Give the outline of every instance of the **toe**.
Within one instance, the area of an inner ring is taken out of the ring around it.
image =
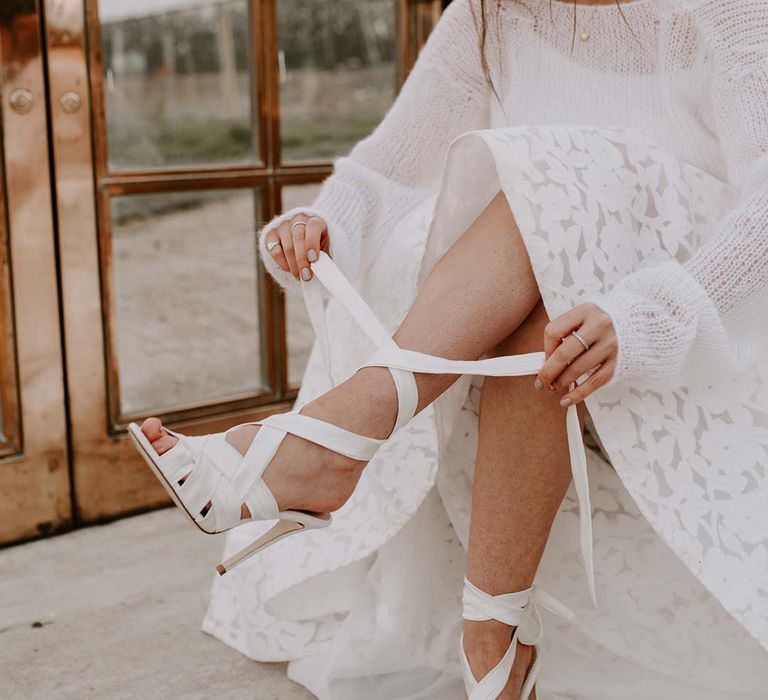
[[[171,449],[175,445],[178,440],[176,437],[167,434],[163,434],[160,438],[152,442],[153,447],[159,455],[161,455]]]
[[[156,417],[149,417],[143,421],[141,428],[145,436],[152,442],[158,439],[164,434],[162,430],[162,423],[160,419]]]
[[[142,430],[145,435],[150,441],[153,447],[158,454],[162,454],[170,449],[175,445],[178,439],[164,431],[160,419],[154,417],[146,418],[142,425]]]

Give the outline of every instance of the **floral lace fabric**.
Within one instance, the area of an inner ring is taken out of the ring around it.
[[[536,582],[577,612],[572,622],[546,617],[539,697],[583,699],[668,697],[678,699],[766,698],[768,630],[768,391],[766,358],[757,351],[755,362],[734,375],[720,367],[660,390],[637,389],[621,381],[604,388],[587,400],[596,444],[588,450],[593,506],[598,609],[591,606],[578,549],[576,500],[569,492],[556,519]],[[289,675],[326,700],[407,700],[463,697],[458,660],[460,605],[481,380],[465,377],[389,441],[370,463],[356,491],[328,529],[285,541],[215,581],[204,629],[256,660],[291,660]],[[362,278],[361,291],[383,323],[393,331],[410,306],[424,275],[499,189],[503,188],[523,235],[546,308],[552,318],[586,299],[595,299],[630,274],[652,266],[682,264],[715,234],[717,223],[735,199],[725,182],[681,160],[640,130],[559,124],[478,129],[461,135],[450,146],[439,192],[403,216]],[[372,347],[332,299],[327,308],[334,378],[341,381],[366,359]],[[312,352],[298,400],[301,404],[329,388],[318,353]],[[266,527],[250,523],[227,535],[227,553],[243,546]]]

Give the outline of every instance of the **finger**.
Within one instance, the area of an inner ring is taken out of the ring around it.
[[[264,240],[268,251],[272,258],[283,271],[290,272],[287,260],[283,252],[278,231],[271,231]],[[271,242],[276,242],[278,245],[270,247]]]
[[[306,235],[306,218],[294,218],[291,223],[291,229],[296,263],[302,279],[308,282],[311,278],[311,273],[306,255],[305,239]]]
[[[582,304],[561,315],[549,322],[545,328],[544,337],[544,345],[545,355],[548,360],[551,355],[559,346],[562,340],[570,334],[573,330],[577,330],[584,322],[586,318],[587,308],[586,304]]]
[[[313,262],[318,259],[319,253],[322,249],[321,244],[322,240],[322,236],[326,229],[326,225],[323,219],[318,216],[312,216],[307,221],[306,227],[305,244],[308,262]]]
[[[567,367],[572,362],[581,354],[585,352],[584,346],[573,335],[567,335],[545,362],[538,374],[537,378],[541,385],[548,388],[553,386],[555,381]],[[580,333],[589,344],[590,341],[585,337],[586,331]]]
[[[293,239],[292,234],[290,231],[288,222],[284,222],[279,228],[281,245],[291,273],[297,279],[299,279],[299,271],[296,263]]]
[[[562,372],[553,382],[556,390],[566,390],[570,384],[595,367],[612,359],[610,350],[607,344],[599,341],[591,345],[589,351],[584,351],[582,346],[582,351]]]
[[[604,364],[596,371],[584,382],[568,393],[561,399],[561,403],[564,407],[577,404],[609,381],[613,376],[615,368],[615,360],[610,360]]]
[[[325,229],[321,235],[320,248],[325,252],[330,255],[330,240],[329,233],[327,229],[327,224]]]

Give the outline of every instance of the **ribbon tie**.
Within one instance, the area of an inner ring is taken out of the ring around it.
[[[490,376],[517,376],[537,374],[544,362],[546,356],[541,352],[471,361],[455,361],[399,348],[360,295],[339,270],[328,255],[321,251],[319,259],[311,265],[315,277],[309,282],[302,281],[302,289],[307,310],[322,353],[331,386],[335,386],[331,371],[329,332],[326,322],[321,284],[339,301],[379,349],[367,365],[384,366],[417,372],[441,374],[470,374]],[[579,506],[580,534],[580,546],[592,603],[597,606],[594,575],[592,523],[586,456],[580,424],[575,404],[566,410],[566,428],[572,474]],[[530,595],[541,597],[541,606],[556,612],[570,611],[544,591],[538,590]],[[398,429],[401,422],[400,418],[409,415],[406,410],[400,410],[398,416]],[[538,610],[534,604],[532,608],[540,627]],[[399,403],[404,400],[398,390]]]
[[[543,636],[543,624],[540,608],[543,608],[568,621],[574,617],[574,613],[565,605],[535,584],[529,588],[520,591],[492,596],[480,589],[465,577],[462,599],[463,605],[463,618],[472,621],[496,620],[511,626],[518,627],[518,639],[521,643],[531,645],[538,643]]]

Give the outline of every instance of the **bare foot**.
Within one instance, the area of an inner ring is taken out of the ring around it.
[[[495,620],[483,621],[465,621],[463,629],[464,633],[464,646],[471,670],[476,679],[481,679],[499,662],[508,649],[515,628]],[[519,700],[522,687],[533,659],[533,647],[518,643],[515,659],[509,681],[498,699],[503,700]]]
[[[280,510],[293,509],[324,513],[338,510],[351,496],[366,463],[354,460],[292,434],[287,434],[264,473],[264,480],[276,498]],[[302,407],[301,414],[324,420],[350,431],[380,439],[387,437],[393,428],[397,407],[397,398],[389,370],[377,367],[367,367],[361,369],[342,384]],[[142,430],[159,455],[170,450],[179,440],[163,430],[161,420],[151,416],[142,423]],[[245,454],[260,426],[246,425],[230,431],[226,439],[240,454]],[[244,504],[241,510],[241,518],[247,519],[252,516]]]

